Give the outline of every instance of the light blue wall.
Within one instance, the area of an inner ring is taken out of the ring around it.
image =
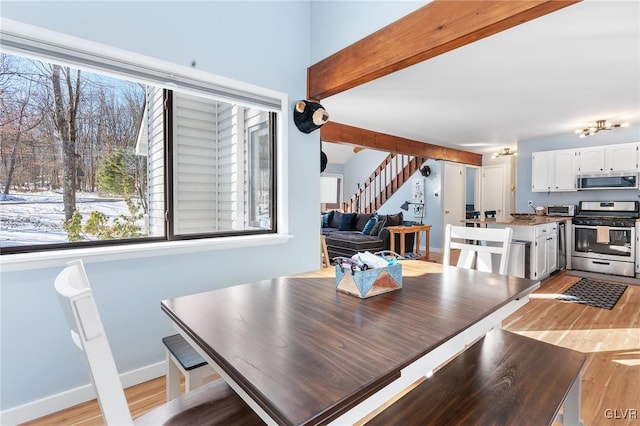
[[[311,41],[312,63],[315,63],[387,25],[416,10],[428,2],[423,1],[311,1],[311,18],[312,36]]]
[[[442,240],[442,224],[441,197],[434,194],[440,194],[442,161],[429,160],[424,163],[431,168],[431,174],[428,178],[424,178],[419,171],[415,172],[406,183],[399,188],[377,211],[381,214],[394,214],[402,211],[404,219],[419,221],[420,217],[414,217],[411,210],[407,211],[401,210],[400,206],[406,201],[412,199],[412,182],[416,179],[424,179],[425,185],[425,197],[426,207],[424,223],[432,226],[430,233],[430,248],[440,249]],[[345,200],[351,197],[355,192],[357,182],[363,182],[389,153],[372,150],[363,150],[349,159],[344,166]]]
[[[620,128],[609,131],[604,131],[590,137],[580,138],[571,133],[519,142],[517,148],[517,178],[516,201],[516,211],[521,212],[531,211],[527,204],[527,200],[533,200],[536,206],[546,206],[552,204],[572,204],[577,205],[579,201],[606,200],[613,201],[640,200],[640,191],[634,190],[607,190],[543,193],[531,191],[532,152],[606,145],[612,144],[636,142],[640,141],[640,125],[634,125],[627,128]]]
[[[356,192],[357,188],[357,183],[363,183],[372,173],[379,164],[387,157],[389,153],[370,149],[366,149],[359,152],[351,157],[344,165],[344,197],[345,201],[349,200]]]
[[[296,99],[304,99],[306,92],[306,69],[310,64],[310,2],[201,2],[118,2],[2,1],[2,13],[4,17],[188,66],[195,59],[198,69],[288,93],[291,110]],[[315,269],[319,266],[319,225],[317,219],[319,200],[319,132],[304,135],[290,122],[287,170],[290,177],[289,201],[290,232],[296,237],[284,245],[227,250],[88,264],[87,269],[119,370],[124,372],[162,361],[164,354],[160,339],[173,331],[171,323],[159,308],[161,299],[287,274]],[[88,376],[77,352],[71,343],[61,310],[53,290],[53,281],[59,267],[27,271],[0,273],[0,381],[0,410],[4,410],[89,383]]]

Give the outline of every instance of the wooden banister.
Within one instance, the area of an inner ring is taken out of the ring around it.
[[[375,169],[371,175],[362,183],[355,193],[348,201],[343,204],[343,210],[346,212],[353,212],[372,213],[378,210],[419,168],[427,158],[394,153],[390,153]]]

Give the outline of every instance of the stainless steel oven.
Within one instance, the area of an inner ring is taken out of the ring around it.
[[[578,213],[573,219],[573,235],[572,268],[580,270],[627,276],[635,276],[635,254],[637,249],[635,234],[635,220],[640,214],[638,201],[624,201],[622,202],[580,202]]]

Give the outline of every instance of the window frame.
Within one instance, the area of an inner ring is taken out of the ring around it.
[[[0,45],[5,53],[76,67],[111,76],[136,81],[170,90],[177,90],[198,96],[210,97],[246,106],[256,106],[251,100],[251,96],[267,105],[276,105],[277,119],[271,122],[275,138],[275,154],[273,159],[272,230],[253,230],[230,233],[206,234],[184,238],[172,238],[167,225],[164,237],[150,237],[104,241],[85,241],[81,243],[47,244],[29,247],[21,250],[20,246],[3,248],[0,263],[4,269],[23,269],[22,263],[29,262],[28,268],[33,268],[34,261],[46,266],[52,261],[57,267],[63,259],[81,256],[98,261],[124,258],[152,256],[169,250],[173,253],[225,249],[286,243],[292,236],[288,234],[288,172],[285,166],[287,157],[289,112],[287,94],[222,77],[191,68],[152,58],[10,20],[1,17],[0,24]],[[167,166],[171,161],[171,154],[168,150],[165,154],[165,175],[169,173]],[[171,212],[170,198],[165,191],[165,208]],[[173,179],[165,179],[167,192]]]

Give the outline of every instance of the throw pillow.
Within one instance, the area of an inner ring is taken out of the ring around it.
[[[400,212],[399,213],[391,215],[387,215],[387,226],[395,226],[402,225],[404,220],[403,219],[403,214],[404,213]]]
[[[372,229],[370,233],[370,235],[374,236],[378,236],[382,228],[383,229],[386,225],[386,219],[378,218],[377,222],[376,223]]]
[[[355,220],[356,216],[356,213],[343,213],[339,228],[337,229],[340,231],[349,231],[353,230],[353,224]]]
[[[370,235],[371,232],[373,228],[377,222],[377,216],[372,216],[367,222],[363,228],[362,233],[364,235]]]
[[[343,215],[344,214],[338,211],[333,211],[332,217],[330,218],[329,223],[329,227],[338,229],[340,226],[342,219]]]
[[[322,227],[325,228],[329,227],[329,225],[333,216],[333,211],[332,211],[322,214]]]

